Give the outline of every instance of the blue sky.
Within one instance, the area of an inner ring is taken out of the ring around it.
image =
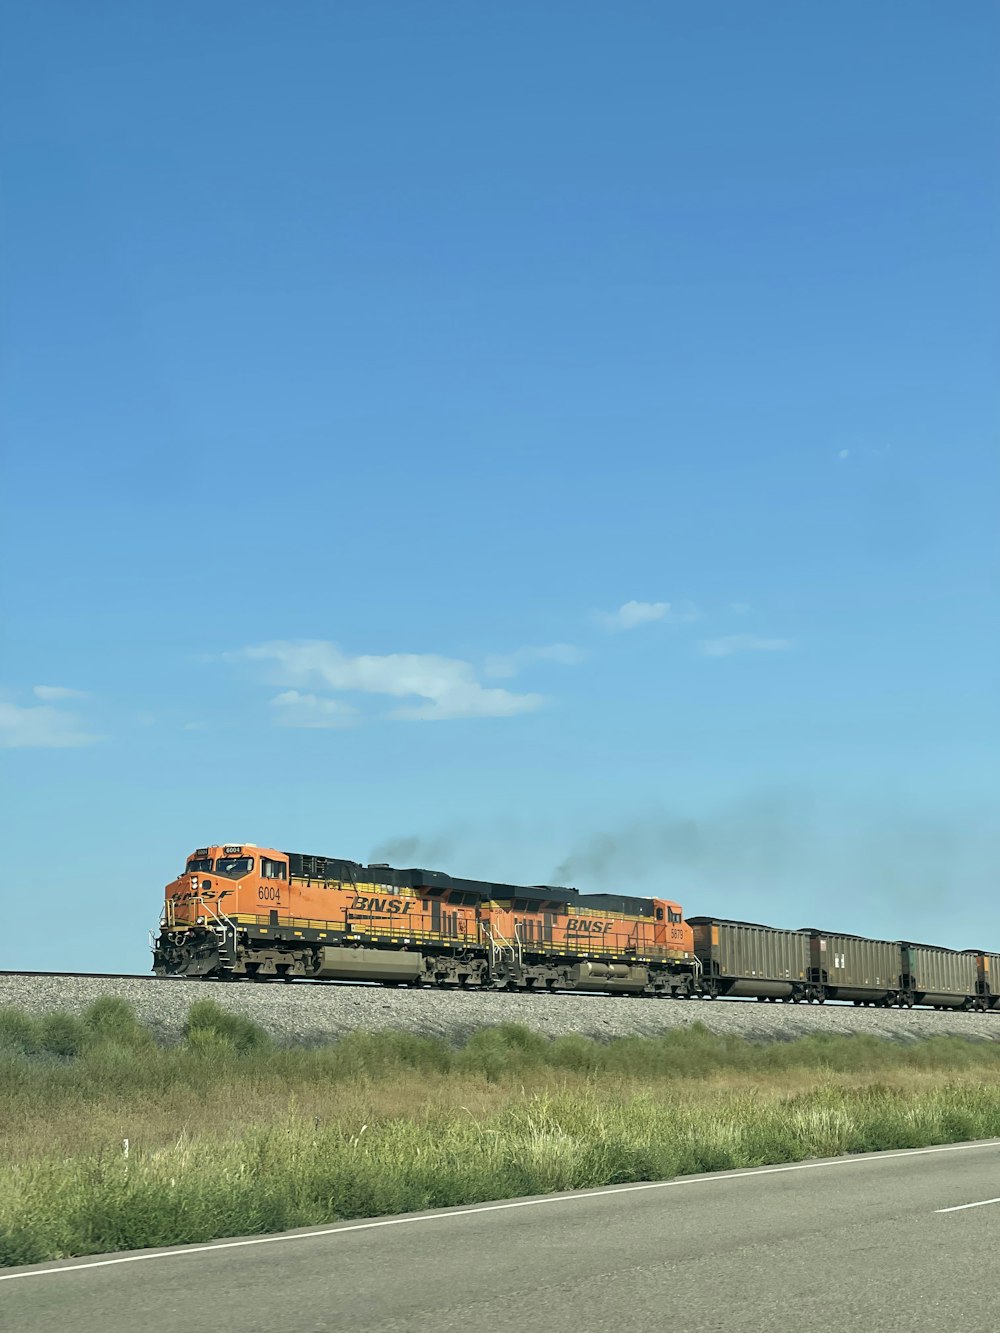
[[[10,13],[0,66],[3,194],[0,732],[5,874],[0,910],[0,966],[144,970],[163,885],[197,844],[228,839],[531,882],[670,894],[689,910],[1000,948],[997,657],[997,10],[991,3],[628,3],[38,4]]]

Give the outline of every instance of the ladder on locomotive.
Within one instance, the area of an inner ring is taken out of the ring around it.
[[[207,916],[213,918],[217,924],[213,928],[219,939],[219,949],[220,961],[223,967],[232,967],[237,961],[237,928],[235,923],[224,911],[220,906],[210,903],[203,903]]]
[[[509,940],[498,932],[494,933],[485,921],[479,923],[489,945],[490,955],[490,972],[494,973],[500,970],[505,961],[519,971],[521,967],[523,950],[518,926],[515,922],[513,941]]]

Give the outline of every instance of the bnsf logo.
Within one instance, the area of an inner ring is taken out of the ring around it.
[[[588,918],[576,918],[570,917],[567,921],[567,933],[608,933],[612,928],[613,923],[609,921],[592,920]]]
[[[399,897],[392,897],[382,898],[357,895],[353,903],[353,909],[360,912],[398,914],[405,915],[410,913],[413,908],[413,900]]]

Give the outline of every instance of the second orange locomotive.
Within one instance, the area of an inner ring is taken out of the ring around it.
[[[285,852],[244,843],[200,847],[166,890],[164,911],[154,949],[154,969],[158,974],[214,977],[347,979],[402,984],[508,989],[569,989],[684,997],[695,992],[697,968],[691,927],[685,923],[679,905],[666,899],[582,894],[571,888],[516,886],[456,878],[442,873]]]

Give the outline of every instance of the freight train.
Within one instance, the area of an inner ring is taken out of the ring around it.
[[[579,893],[575,888],[513,885],[458,878],[439,872],[286,852],[246,843],[200,847],[188,859],[183,873],[166,886],[163,915],[152,943],[155,974],[223,980],[355,980],[397,985],[536,991],[569,990],[681,999],[735,997],[787,1003],[845,1001],[860,1005],[1000,1010],[1000,955],[810,929],[788,930],[706,916],[684,917],[680,904],[665,898]]]

